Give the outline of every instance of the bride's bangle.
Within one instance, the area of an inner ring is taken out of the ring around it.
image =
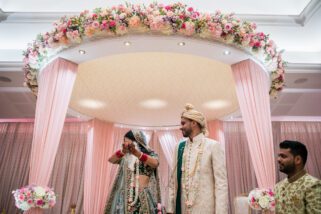
[[[118,158],[122,158],[125,154],[120,150],[119,150],[115,153]]]
[[[147,161],[148,157],[148,155],[142,152],[141,153],[141,154],[139,158],[140,161],[145,162]]]

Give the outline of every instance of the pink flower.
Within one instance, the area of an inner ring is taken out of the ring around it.
[[[185,33],[184,31],[185,34],[190,36],[191,35],[195,33],[195,24],[192,22],[185,22],[184,24],[183,22],[182,29],[185,29]]]
[[[94,21],[92,24],[93,27],[95,28],[99,28],[100,25],[98,21]]]
[[[156,16],[155,18],[154,16],[151,20],[150,24],[150,28],[153,30],[159,30],[163,27],[164,23],[162,16]]]
[[[109,23],[110,28],[111,27],[115,27],[116,26],[116,22],[113,20],[112,19]]]
[[[23,63],[26,64],[30,63],[29,62],[29,61],[28,57],[24,57],[23,59]]]
[[[36,201],[36,204],[40,206],[42,206],[44,203],[45,202],[41,199],[40,199]]]
[[[224,27],[224,31],[227,32],[229,32],[232,28],[232,24],[231,23],[227,23]]]
[[[165,8],[168,12],[168,10],[172,10],[172,7],[170,5],[166,5],[168,6],[165,6]]]
[[[215,29],[215,32],[213,36],[216,38],[220,38],[222,34],[223,31],[221,26],[219,25],[217,25]]]
[[[173,11],[169,11],[165,14],[169,17],[172,17],[174,15]]]
[[[184,20],[186,16],[184,15],[186,14],[180,14],[179,17],[181,20]]]
[[[103,20],[100,26],[100,29],[104,30],[102,29],[107,29],[108,27],[107,21],[105,20]]]
[[[55,205],[56,201],[54,200],[49,200],[49,206],[52,207]]]
[[[191,7],[190,6],[187,10],[187,11],[192,12],[195,10]]]
[[[20,194],[19,197],[19,199],[23,201],[25,198],[26,197],[22,194]]]
[[[257,27],[255,23],[251,23],[251,25],[250,25],[253,30],[255,30]]]
[[[30,199],[28,200],[27,201],[28,204],[32,204],[33,202],[34,201]]]
[[[140,18],[139,17],[135,15],[136,16],[132,16],[129,20],[129,26],[132,27],[138,27],[140,24]]]
[[[266,39],[265,38],[265,34],[263,32],[259,32],[261,33],[258,33],[259,38],[262,40]]]
[[[92,15],[92,19],[95,19],[99,16],[97,14],[93,13]]]

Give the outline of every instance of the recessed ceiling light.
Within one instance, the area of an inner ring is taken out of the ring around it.
[[[100,101],[89,99],[84,99],[79,101],[79,105],[81,105],[83,107],[93,109],[97,109],[101,108],[105,106],[105,103],[104,103]]]
[[[125,41],[124,44],[126,46],[130,46],[131,44],[131,42],[127,41]]]
[[[78,51],[80,55],[81,53],[82,55],[86,54],[86,51],[84,50],[80,50]]]
[[[141,102],[140,101],[140,106],[141,106],[148,109],[156,109],[165,108],[163,107],[167,106],[167,102],[159,99],[147,99],[149,100],[145,100]]]
[[[203,104],[203,108],[204,107],[208,109],[221,109],[228,106],[229,105],[231,104],[227,101],[223,100],[212,100],[214,101],[210,101]]]
[[[178,45],[181,46],[185,46],[185,42],[179,42]]]
[[[0,76],[0,82],[8,82],[6,83],[11,82],[13,81],[9,78],[4,76]]]
[[[225,55],[230,55],[231,53],[231,51],[227,50],[226,50],[222,53]]]
[[[296,84],[301,84],[308,81],[308,79],[306,78],[301,78],[297,79],[293,82]]]

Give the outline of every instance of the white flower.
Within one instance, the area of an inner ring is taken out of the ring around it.
[[[270,202],[268,197],[260,197],[259,200],[259,202],[258,202],[261,208],[263,209],[267,209],[269,206],[269,204]]]
[[[19,208],[25,211],[30,209],[31,208],[29,204],[27,202],[23,202],[19,204]]]
[[[39,186],[38,186],[34,188],[35,194],[40,197],[45,196],[46,193],[44,188]]]

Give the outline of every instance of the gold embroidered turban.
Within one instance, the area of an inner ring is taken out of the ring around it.
[[[195,121],[200,124],[202,133],[207,136],[208,134],[207,128],[207,124],[206,119],[202,113],[194,109],[194,106],[190,104],[186,104],[184,109],[181,115],[181,117],[189,119]]]

